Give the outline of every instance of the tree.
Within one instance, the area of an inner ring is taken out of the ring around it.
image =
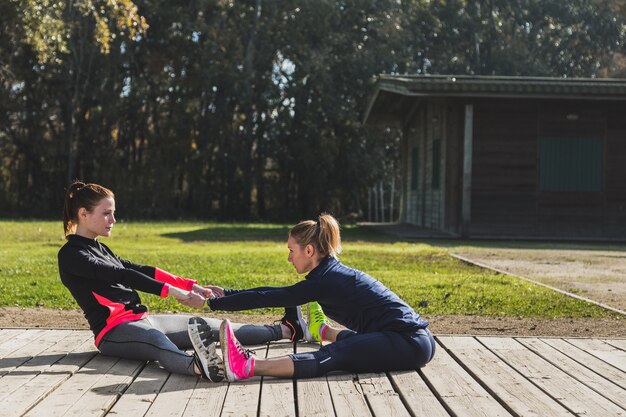
[[[56,0],[12,0],[0,3],[0,208],[4,214],[51,216],[59,212],[65,185],[75,177],[100,182],[115,190],[125,217],[198,217],[202,218],[298,220],[326,210],[351,218],[363,217],[369,186],[398,177],[399,131],[391,129],[375,130],[360,125],[374,75],[381,74],[478,74],[589,77],[619,74],[624,44],[624,3],[605,0],[526,0],[518,3],[501,0],[378,0],[307,1],[287,0],[283,2],[200,0],[183,3],[167,0]]]

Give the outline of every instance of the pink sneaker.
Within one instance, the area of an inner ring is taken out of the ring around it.
[[[234,335],[230,321],[227,319],[221,323],[220,330],[220,342],[226,375],[226,379],[230,382],[249,378],[254,375],[254,371],[255,359],[250,350],[244,350]]]

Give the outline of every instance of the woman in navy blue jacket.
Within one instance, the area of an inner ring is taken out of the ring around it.
[[[301,321],[296,333],[310,340],[333,342],[314,352],[299,353],[277,358],[259,359],[241,347],[227,319],[220,326],[220,341],[226,379],[230,381],[245,379],[255,375],[302,378],[319,376],[335,370],[354,372],[374,372],[415,369],[422,367],[432,359],[435,349],[435,343],[426,321],[393,292],[379,281],[362,272],[344,265],[336,258],[341,250],[339,225],[332,215],[322,214],[317,221],[310,220],[301,222],[291,229],[288,240],[289,260],[299,274],[307,273],[304,280],[287,287],[262,287],[238,291],[225,291],[223,296],[207,299],[207,305],[213,310],[239,310],[263,307],[293,307],[309,303],[309,324]],[[333,328],[327,322],[324,313],[329,317],[348,329]]]

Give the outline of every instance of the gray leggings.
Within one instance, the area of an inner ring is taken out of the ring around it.
[[[188,319],[193,316],[183,315],[153,315],[138,321],[125,322],[111,329],[102,339],[98,348],[103,355],[146,361],[158,361],[167,371],[180,374],[194,375],[193,356],[184,351],[193,349],[187,330]],[[236,336],[242,344],[260,344],[282,339],[282,333],[280,325],[268,326],[250,325],[233,323],[233,327]],[[214,340],[219,340],[219,327],[222,320],[210,318],[204,318],[214,331]]]

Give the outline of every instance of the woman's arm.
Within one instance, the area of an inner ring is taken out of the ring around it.
[[[177,276],[157,267],[141,265],[122,258],[115,254],[107,247],[103,245],[111,255],[115,257],[125,268],[132,269],[140,272],[151,277],[156,280],[170,285],[170,286],[189,291],[193,291],[203,295],[202,288],[196,284],[199,282],[195,280]]]
[[[317,300],[321,291],[320,283],[305,280],[288,287],[261,287],[245,290],[229,292],[224,296],[219,298],[210,298],[207,302],[208,306],[213,310],[219,310],[234,311],[266,307],[287,307],[300,305],[312,301]]]
[[[117,266],[96,257],[87,251],[83,250],[75,250],[73,251],[61,251],[59,254],[59,268],[66,273],[83,278],[82,279],[103,281],[112,284],[118,283],[130,288],[164,297],[167,296],[167,292],[164,293],[164,283],[159,282],[144,274],[135,270]]]

